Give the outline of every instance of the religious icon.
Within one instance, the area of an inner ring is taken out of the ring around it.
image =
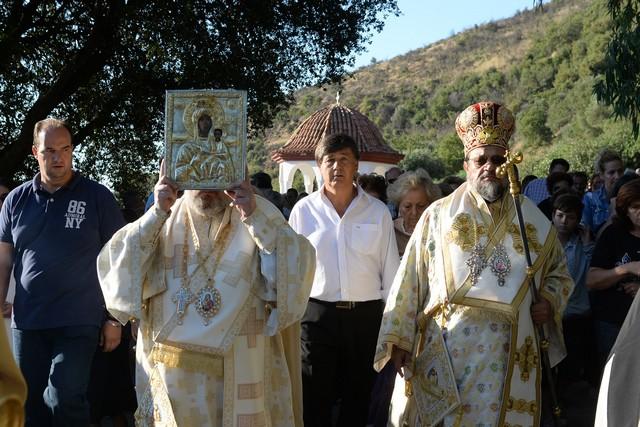
[[[453,371],[451,359],[445,350],[445,343],[443,335],[443,331],[433,318],[428,318],[423,333],[423,338],[427,344],[416,358],[414,374],[409,380],[412,384],[413,394],[423,425],[437,425],[447,415],[460,406],[460,397]]]
[[[213,308],[214,304],[212,299],[211,294],[207,293],[208,294],[205,294],[204,300],[202,303],[202,309],[207,312],[211,311]]]
[[[198,313],[203,319],[204,324],[207,325],[210,323],[210,319],[214,317],[220,310],[222,305],[221,295],[219,291],[213,287],[208,285],[199,290],[196,299],[196,309]]]
[[[224,189],[234,182],[245,178],[246,152],[246,92],[237,90],[177,90],[167,92],[165,134],[167,175],[178,183],[181,189]]]

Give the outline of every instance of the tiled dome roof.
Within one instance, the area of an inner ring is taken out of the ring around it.
[[[317,111],[305,120],[294,132],[286,144],[272,154],[272,159],[279,163],[289,160],[315,160],[314,154],[316,146],[326,135],[341,133],[349,134],[356,142],[359,148],[361,161],[368,161],[392,164],[397,164],[404,156],[386,144],[381,133],[374,123],[361,113],[338,104],[334,104]]]

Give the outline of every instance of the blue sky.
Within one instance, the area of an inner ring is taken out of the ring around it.
[[[372,37],[372,44],[367,46],[367,51],[359,55],[356,59],[355,68],[369,64],[373,57],[379,61],[388,59],[415,49],[420,48],[471,27],[475,24],[480,24],[513,16],[518,10],[533,9],[534,0],[447,0],[443,1],[427,0],[398,0],[398,5],[402,13],[399,17],[392,16],[386,19],[384,30]]]

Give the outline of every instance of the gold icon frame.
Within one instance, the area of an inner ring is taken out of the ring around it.
[[[165,126],[165,160],[167,176],[174,180],[181,189],[225,189],[235,182],[245,179],[246,161],[247,119],[247,91],[233,89],[219,90],[203,89],[205,90],[167,90],[166,95]]]

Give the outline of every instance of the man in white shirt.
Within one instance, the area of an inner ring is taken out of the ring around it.
[[[316,250],[316,270],[309,303],[302,321],[302,357],[304,422],[306,427],[332,425],[332,410],[339,397],[341,401],[337,426],[364,426],[375,374],[372,365],[384,302],[399,264],[399,260],[391,216],[382,202],[368,195],[353,182],[358,168],[359,151],[355,142],[349,135],[335,134],[325,137],[317,146],[315,156],[324,182],[321,188],[295,205],[290,216],[290,224],[294,230],[308,238]]]

